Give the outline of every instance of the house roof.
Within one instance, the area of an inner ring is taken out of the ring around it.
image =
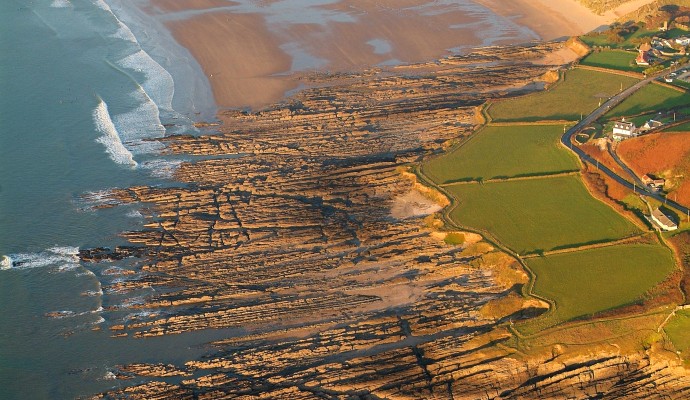
[[[665,179],[659,178],[646,174],[642,176],[641,180],[645,183],[661,183],[661,184],[665,183]]]
[[[652,213],[653,218],[662,225],[668,227],[673,228],[677,228],[677,226],[675,222],[674,222],[659,209],[657,207]]]
[[[649,54],[645,52],[641,52],[638,55],[636,59],[636,63],[639,64],[649,64],[650,58]]]
[[[630,122],[615,122],[614,124],[614,128],[617,129],[633,131],[636,127],[634,123]]]
[[[648,43],[643,43],[639,48],[640,51],[643,52],[647,52],[651,50],[652,48],[650,44]]]

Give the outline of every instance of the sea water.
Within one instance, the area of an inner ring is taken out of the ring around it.
[[[144,14],[128,13],[119,2],[98,0],[4,0],[0,2],[0,399],[61,399],[97,393],[117,385],[111,371],[116,365],[129,362],[176,362],[206,350],[197,346],[209,340],[209,336],[191,335],[150,340],[112,339],[107,326],[127,316],[127,312],[104,312],[104,308],[132,300],[116,296],[104,296],[100,283],[109,279],[101,275],[101,267],[81,264],[77,256],[79,248],[123,244],[117,233],[140,228],[143,218],[134,205],[97,210],[93,200],[109,189],[141,184],[170,186],[169,176],[180,161],[159,156],[162,145],[149,141],[171,133],[194,133],[192,120],[212,117],[215,112],[207,82],[192,58],[155,27],[149,33]]]

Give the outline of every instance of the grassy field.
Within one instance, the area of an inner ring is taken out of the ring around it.
[[[581,69],[575,69],[567,72],[564,80],[558,83],[549,90],[495,103],[489,108],[489,114],[496,122],[507,121],[570,120],[579,120],[582,115],[587,115],[599,105],[599,96],[611,96],[619,92],[621,87],[626,88],[636,83],[638,79],[625,76]]]
[[[437,183],[444,183],[465,180],[473,180],[553,173],[579,170],[579,164],[575,156],[560,146],[560,138],[563,133],[563,125],[539,125],[535,126],[489,126],[480,131],[466,143],[441,157],[435,158],[423,166],[423,172]]]
[[[604,118],[618,118],[616,117],[635,115],[645,113],[652,111],[664,111],[675,107],[684,106],[690,103],[690,95],[667,87],[655,84],[648,84],[605,115]]]
[[[600,52],[593,52],[580,62],[583,65],[627,71],[641,72],[643,69],[633,63],[637,56],[637,53],[633,52],[618,50],[605,50]]]
[[[649,245],[622,245],[528,259],[525,261],[537,276],[533,290],[537,294],[554,301],[556,305],[552,314],[548,316],[546,325],[552,325],[578,317],[589,315],[631,303],[639,299],[650,289],[662,281],[674,268],[674,260],[671,251],[661,246]],[[684,341],[690,346],[690,338]]]
[[[619,239],[630,235],[638,231],[634,225],[611,209],[591,196],[578,176],[559,177],[519,180],[478,184],[460,184],[447,187],[447,190],[459,199],[459,204],[451,213],[450,217],[462,225],[490,231],[496,238],[512,249],[520,254],[543,251],[580,244]]]

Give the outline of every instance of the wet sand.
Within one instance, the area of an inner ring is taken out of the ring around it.
[[[548,40],[584,33],[611,22],[624,13],[650,0],[638,0],[602,16],[594,14],[575,0],[481,0],[443,4],[426,0],[320,0],[299,8],[284,2],[267,0],[259,3],[248,0],[152,0],[148,12],[161,18],[171,30],[175,38],[197,58],[211,83],[216,101],[221,108],[261,108],[281,100],[287,92],[300,86],[299,73],[314,71],[351,71],[369,67],[428,61],[479,46],[526,42],[542,38]]]
[[[280,48],[280,43],[274,36],[266,34],[268,29],[262,16],[258,14],[232,14],[224,12],[209,14],[169,24],[177,40],[192,53],[202,67],[210,82],[216,103],[222,108],[260,107],[274,102],[282,98],[285,92],[297,86],[296,82],[288,77],[276,75],[289,71],[292,64],[291,57]]]

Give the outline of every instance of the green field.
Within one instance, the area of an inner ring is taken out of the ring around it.
[[[507,121],[570,120],[579,120],[582,115],[587,115],[598,106],[600,100],[597,96],[611,96],[619,92],[621,87],[626,88],[636,83],[638,79],[625,76],[581,69],[575,69],[567,72],[564,80],[556,84],[549,90],[494,103],[488,111],[493,120],[498,122]]]
[[[683,358],[687,359],[690,355],[690,310],[679,310],[676,314],[667,324],[664,329],[676,349],[682,353]]]
[[[445,188],[459,200],[459,204],[451,213],[450,217],[462,225],[486,230],[492,233],[496,238],[519,254],[550,250],[574,245],[619,239],[638,232],[634,225],[607,206],[592,197],[578,176],[558,177],[518,180],[480,184],[461,184],[449,186]]]
[[[674,127],[668,128],[667,132],[690,132],[690,122],[688,122]]]
[[[628,71],[642,72],[640,71],[644,70],[633,63],[637,56],[638,53],[619,50],[606,50],[599,52],[593,52],[581,61],[581,65],[587,65],[597,67]]]
[[[609,39],[605,33],[591,33],[581,36],[580,39],[589,46],[598,46],[616,48],[636,49],[639,45],[640,39],[652,38],[654,36],[659,36],[660,32],[656,29],[648,30],[644,28],[640,28],[635,32],[629,35],[619,42],[614,42]],[[668,39],[686,35],[688,33],[677,28],[673,28],[662,35]]]
[[[648,84],[605,115],[604,118],[615,118],[623,116],[628,116],[646,113],[653,111],[658,112],[668,110],[675,107],[684,106],[690,104],[690,95],[667,87],[656,84]]]
[[[563,125],[538,125],[536,126],[488,126],[478,132],[464,144],[451,152],[432,160],[423,166],[423,172],[435,181],[442,184],[461,180],[486,180],[494,178],[554,173],[579,170],[579,164],[575,156],[559,145],[563,131]]]
[[[553,300],[557,306],[547,318],[550,325],[607,310],[634,302],[639,299],[650,289],[662,281],[674,268],[674,260],[670,251],[664,247],[651,245],[622,245],[528,259],[526,263],[537,276],[533,289],[534,293]]]

